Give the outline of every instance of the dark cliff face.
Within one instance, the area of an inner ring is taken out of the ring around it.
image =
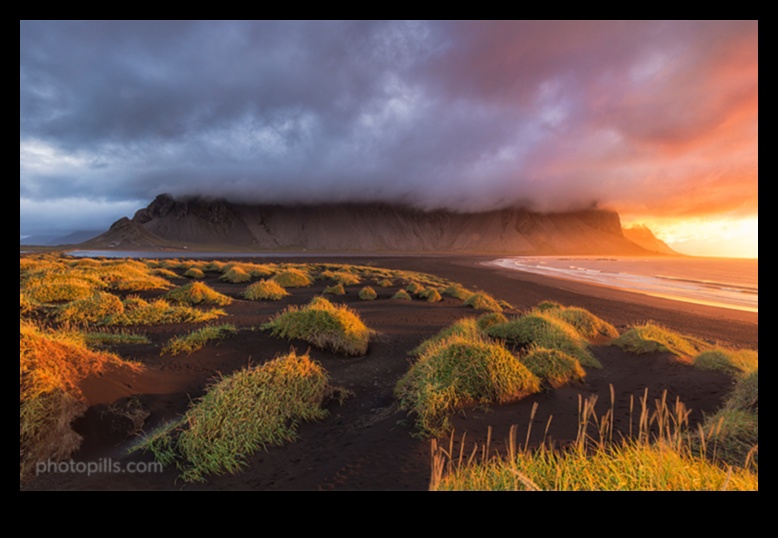
[[[144,236],[158,237],[166,242],[235,246],[251,249],[300,249],[324,251],[425,251],[521,254],[646,254],[645,250],[623,236],[619,216],[615,212],[596,209],[562,213],[535,213],[519,208],[477,213],[459,213],[445,210],[425,211],[404,206],[376,203],[348,203],[313,205],[251,205],[194,197],[174,198],[167,194],[158,196],[148,207],[138,211],[130,222],[144,231]]]

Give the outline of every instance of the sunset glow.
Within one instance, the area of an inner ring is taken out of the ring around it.
[[[21,21],[20,32],[20,234],[67,232],[87,226],[101,231],[126,213],[127,206],[143,207],[158,194],[219,196],[231,201],[261,203],[384,202],[409,204],[419,208],[479,211],[519,206],[538,211],[564,211],[596,206],[617,211],[627,223],[642,222],[682,253],[724,256],[757,256],[758,186],[758,21],[379,21],[375,22],[187,21]],[[89,224],[82,213],[67,207],[75,199],[103,209]],[[62,216],[79,213],[78,222]]]
[[[655,236],[679,253],[695,256],[745,258],[758,258],[758,217],[722,219],[699,218],[682,220],[660,219],[644,220],[640,222],[652,230]]]

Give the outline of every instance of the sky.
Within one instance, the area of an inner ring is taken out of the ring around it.
[[[540,211],[562,211],[593,207],[617,210],[625,225],[642,223],[678,251],[692,255],[758,257],[758,21],[20,21],[20,235],[106,229],[112,222],[147,205],[158,194],[215,196],[243,202],[296,203],[379,201],[403,203],[426,209],[477,211],[514,206]]]

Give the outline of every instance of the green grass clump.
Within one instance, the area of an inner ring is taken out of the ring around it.
[[[153,268],[140,261],[128,259],[124,260],[114,260],[102,262],[99,268],[94,269],[107,288],[112,290],[129,292],[134,291],[142,291],[158,289],[166,289],[172,286],[169,282],[160,276],[153,274]]]
[[[540,390],[540,381],[507,350],[496,343],[453,335],[427,348],[412,367],[397,383],[394,392],[402,408],[416,415],[416,425],[423,435],[438,435],[450,429],[449,414],[467,406],[505,403],[517,400]]]
[[[601,365],[591,352],[585,340],[573,326],[546,312],[533,311],[527,314],[510,320],[506,323],[491,326],[485,331],[489,336],[523,346],[534,345],[541,348],[556,349],[573,357],[579,361],[582,366],[587,367],[601,368]]]
[[[427,288],[419,292],[418,297],[425,300],[428,302],[438,302],[443,300],[439,292],[434,288]]]
[[[360,290],[359,295],[360,300],[374,300],[377,298],[377,294],[375,290],[370,286],[366,286]]]
[[[463,301],[475,294],[462,286],[457,284],[453,284],[448,286],[443,289],[442,294],[458,299]]]
[[[150,340],[147,336],[140,334],[135,334],[122,331],[116,332],[91,332],[83,334],[86,342],[92,346],[107,346],[119,344],[149,344]]]
[[[494,312],[502,312],[502,308],[496,300],[488,294],[481,292],[470,295],[464,302],[464,304],[478,310]]]
[[[262,280],[253,284],[249,285],[243,293],[243,297],[247,299],[256,301],[261,300],[270,300],[274,301],[279,300],[289,295],[289,293],[281,286],[273,280]]]
[[[377,280],[377,285],[384,288],[391,287],[394,285],[392,280],[384,278],[386,279]]]
[[[181,421],[167,427],[148,438],[141,448],[152,452],[157,460],[165,464],[176,464],[185,482],[204,481],[210,475],[235,474],[247,465],[248,458],[258,450],[294,441],[297,436],[297,426],[300,422],[319,420],[328,415],[322,405],[332,391],[326,371],[308,356],[291,353],[257,366],[244,369],[224,378],[208,389],[203,397],[194,402]]]
[[[101,291],[96,291],[90,296],[85,298],[72,301],[61,306],[57,309],[56,318],[59,323],[68,323],[77,325],[98,323],[110,316],[122,313],[124,309],[123,304],[120,298],[110,293]]]
[[[719,371],[733,375],[738,375],[750,373],[758,368],[758,352],[746,349],[734,350],[717,347],[716,348],[703,351],[695,357],[693,363],[695,367],[705,370],[714,370]]]
[[[563,352],[555,349],[546,349],[532,346],[528,351],[520,356],[520,361],[536,376],[542,381],[547,383],[553,388],[558,388],[572,382],[578,382],[583,380],[586,374],[578,360]]]
[[[205,273],[200,269],[196,267],[191,267],[183,273],[184,277],[195,279],[201,279],[205,277]]]
[[[476,322],[478,327],[481,331],[485,331],[489,328],[495,325],[505,323],[509,320],[502,313],[494,312],[489,312],[484,314],[477,318]]]
[[[357,314],[345,305],[336,306],[323,297],[316,297],[303,307],[291,306],[277,315],[267,323],[262,325],[262,329],[271,331],[272,336],[289,339],[298,338],[306,341],[319,348],[347,355],[364,355],[367,351],[370,336],[372,332],[364,323]]]
[[[662,326],[652,323],[647,323],[629,329],[625,333],[614,339],[610,343],[628,352],[636,354],[642,354],[654,352],[669,352],[675,355],[682,361],[691,362],[693,358],[701,352],[712,347],[700,340],[679,334]]]
[[[227,336],[236,334],[237,330],[235,326],[231,324],[223,324],[221,325],[204,327],[182,336],[177,336],[168,341],[162,349],[160,353],[162,355],[166,354],[177,355],[183,353],[189,354],[204,347],[208,342],[221,340]]]
[[[483,336],[482,331],[474,318],[462,318],[447,326],[431,337],[423,341],[416,347],[409,352],[409,355],[418,356],[424,355],[428,350],[446,340],[452,336],[459,336],[467,340],[478,342],[483,341]]]
[[[193,323],[209,321],[227,314],[221,309],[200,310],[191,306],[173,305],[163,299],[148,301],[135,297],[131,297],[123,301],[124,311],[110,316],[102,320],[101,325],[125,325],[129,326],[146,325],[152,325],[189,322]]]
[[[312,285],[313,281],[308,274],[298,269],[288,268],[274,275],[272,278],[275,282],[284,287],[306,287]]]
[[[346,293],[345,289],[343,285],[339,283],[332,286],[326,287],[323,291],[324,294],[337,295],[345,295]]]
[[[568,323],[574,327],[584,338],[593,339],[602,336],[609,338],[614,338],[619,336],[617,329],[611,324],[601,319],[583,308],[558,306],[560,307],[554,308],[548,307],[537,310],[547,313]]]
[[[407,291],[403,290],[400,290],[394,294],[391,298],[391,299],[398,300],[403,300],[408,301],[412,300],[411,296],[409,295]]]
[[[225,271],[219,278],[221,280],[232,283],[243,283],[251,281],[252,277],[250,273],[246,271],[242,268],[238,266],[239,267],[232,267]]]
[[[713,453],[715,458],[729,465],[747,466],[751,464],[758,465],[758,368],[737,378],[735,386],[732,391],[727,397],[722,408],[714,414],[706,417],[698,438],[698,444],[705,446],[708,453]]]
[[[405,290],[406,291],[411,294],[418,294],[424,290],[424,286],[415,281],[411,281],[406,287]]]
[[[171,290],[166,294],[165,298],[171,301],[179,304],[190,305],[211,304],[221,306],[225,306],[232,303],[232,298],[216,291],[206,284],[202,282],[195,281],[180,287]]]

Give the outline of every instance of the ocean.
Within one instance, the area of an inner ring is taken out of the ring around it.
[[[487,263],[509,269],[539,274],[559,278],[602,285],[669,299],[749,311],[758,312],[758,259],[677,257],[640,258],[636,257],[541,256],[501,258]]]

